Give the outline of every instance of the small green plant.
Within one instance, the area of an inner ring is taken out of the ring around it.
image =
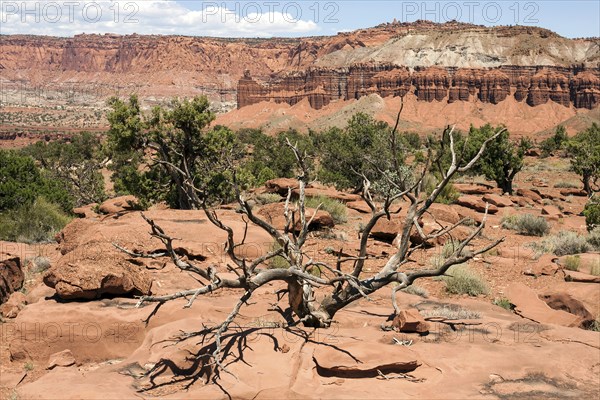
[[[315,197],[307,197],[305,202],[305,206],[309,208],[316,208],[321,205],[320,209],[326,211],[331,215],[333,219],[336,224],[341,223],[347,222],[347,209],[345,205],[339,201],[330,198],[325,196],[317,196]]]
[[[510,311],[513,309],[513,306],[509,299],[503,298],[495,298],[493,302],[494,305],[498,306]]]
[[[34,370],[35,366],[34,366],[33,362],[28,362],[24,364],[24,368],[26,371],[30,371]]]
[[[410,294],[419,296],[424,298],[428,298],[429,294],[428,294],[427,290],[419,286],[413,285],[411,285],[404,289],[401,290],[404,292]]]
[[[480,275],[472,271],[466,265],[455,265],[449,269],[444,279],[446,283],[446,289],[449,293],[458,294],[467,294],[471,296],[477,296],[481,294],[487,294],[489,291],[486,284]]]
[[[576,256],[568,256],[566,257],[564,262],[566,270],[567,269],[573,271],[578,271],[579,269],[581,260],[579,255],[574,255]]]
[[[595,263],[590,269],[590,274],[596,276],[600,276],[600,262]]]
[[[531,214],[520,214],[518,215],[511,215],[502,218],[501,224],[503,228],[514,230],[521,234],[533,236],[544,236],[550,231],[550,227],[544,217],[537,217]]]

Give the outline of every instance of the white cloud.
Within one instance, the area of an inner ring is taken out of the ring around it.
[[[225,8],[217,2],[205,2],[204,8],[199,11],[187,8],[179,2],[171,0],[72,1],[68,0],[62,1],[0,0],[0,34],[27,34],[61,36],[71,36],[82,33],[155,34],[171,34],[201,36],[242,37],[265,37],[285,35],[309,35],[320,31],[318,25],[310,19],[303,19],[298,9],[282,7],[278,9],[268,2],[234,3],[234,9]]]

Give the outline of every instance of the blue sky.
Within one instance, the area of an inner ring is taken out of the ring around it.
[[[460,21],[488,25],[525,25],[545,27],[567,37],[579,37],[600,36],[600,0],[554,1],[547,0],[539,1],[477,1],[473,0],[441,1],[367,1],[340,0],[336,1],[299,0],[293,1],[280,0],[236,1],[114,0],[79,1],[69,0],[62,1],[0,0],[0,34],[12,34],[17,33],[71,36],[81,33],[107,33],[172,34],[231,37],[257,37],[331,35],[341,31],[346,31],[369,27],[395,20],[402,22],[412,22],[418,19],[426,19],[441,22],[456,19]]]

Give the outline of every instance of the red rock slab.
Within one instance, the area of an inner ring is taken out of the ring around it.
[[[560,194],[564,196],[570,196],[568,195],[584,197],[588,195],[587,194],[586,191],[582,189],[572,188],[564,188],[560,190]]]
[[[486,202],[481,199],[481,198],[474,196],[467,195],[459,197],[456,201],[457,204],[474,210],[482,213],[485,212],[486,206]],[[488,213],[493,214],[497,213],[498,209],[494,204],[490,204],[488,208]]]
[[[397,373],[404,373],[413,371],[421,365],[416,356],[411,350],[403,346],[389,344],[373,343],[351,342],[338,344],[334,346],[322,345],[317,347],[313,354],[313,359],[317,367],[318,374],[322,376],[334,376],[348,378],[358,378],[377,377],[380,372],[384,374]]]
[[[536,202],[540,202],[542,201],[542,197],[538,194],[531,190],[527,189],[519,188],[516,192],[518,196],[521,196],[527,198]]]
[[[454,188],[460,192],[464,194],[475,195],[480,195],[487,194],[492,192],[492,188],[486,186],[474,184],[469,184],[453,183]]]
[[[50,355],[48,365],[45,369],[52,369],[56,367],[68,367],[74,365],[76,361],[70,349],[67,349],[60,352]]]
[[[563,214],[562,213],[556,206],[550,205],[546,205],[542,207],[542,209],[541,214],[549,216],[550,218],[554,218],[558,219],[559,218],[563,218]]]
[[[459,222],[461,218],[456,210],[452,206],[444,204],[434,203],[429,207],[428,211],[436,220],[445,221],[450,223],[455,224]]]
[[[534,290],[521,283],[514,283],[508,287],[505,293],[510,302],[515,305],[515,313],[523,317],[539,323],[547,323],[571,327],[575,327],[581,324],[581,317],[559,310],[554,310],[547,305],[544,301],[540,299]]]
[[[483,201],[487,202],[495,206],[500,207],[510,207],[514,205],[514,204],[510,199],[509,197],[495,194],[487,194],[482,197]]]
[[[116,213],[134,210],[138,208],[139,203],[136,197],[131,195],[126,196],[122,196],[107,200],[101,204],[98,208],[99,212],[105,214],[114,214]]]
[[[571,282],[594,283],[600,283],[600,276],[591,275],[582,272],[566,270],[563,270],[565,277],[565,281]]]
[[[350,201],[345,205],[349,208],[352,209],[361,213],[371,213],[372,211],[371,209],[365,201],[361,200],[357,201]]]

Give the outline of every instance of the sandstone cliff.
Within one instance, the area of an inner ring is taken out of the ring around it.
[[[313,108],[319,109],[333,101],[357,99],[375,93],[383,97],[404,95],[408,92],[414,93],[419,101],[445,101],[449,102],[478,100],[484,103],[498,104],[510,96],[531,106],[537,106],[552,101],[567,107],[587,108],[592,109],[600,104],[600,69],[577,66],[570,67],[544,66],[520,66],[510,65],[487,69],[477,68],[433,67],[416,67],[412,71],[407,67],[386,64],[382,65],[356,65],[346,68],[313,68],[265,81],[252,78],[249,72],[239,81],[237,95],[238,108],[265,101],[272,101],[294,105],[306,97]]]
[[[105,35],[78,35],[72,38],[64,38],[18,35],[0,37],[0,101],[3,107],[0,122],[4,133],[14,134],[14,126],[90,129],[106,127],[103,111],[108,96],[137,93],[148,107],[176,96],[207,95],[217,110],[222,112],[266,101],[290,105],[308,102],[312,110],[321,109],[335,100],[356,100],[374,95],[389,98],[410,93],[424,104],[478,102],[498,105],[510,98],[529,107],[549,103],[579,109],[597,108],[600,97],[600,43],[599,39],[567,39],[545,29],[519,26],[491,28],[454,22],[442,24],[420,21],[414,23],[392,23],[326,37],[255,39],[231,39],[175,36]]]

